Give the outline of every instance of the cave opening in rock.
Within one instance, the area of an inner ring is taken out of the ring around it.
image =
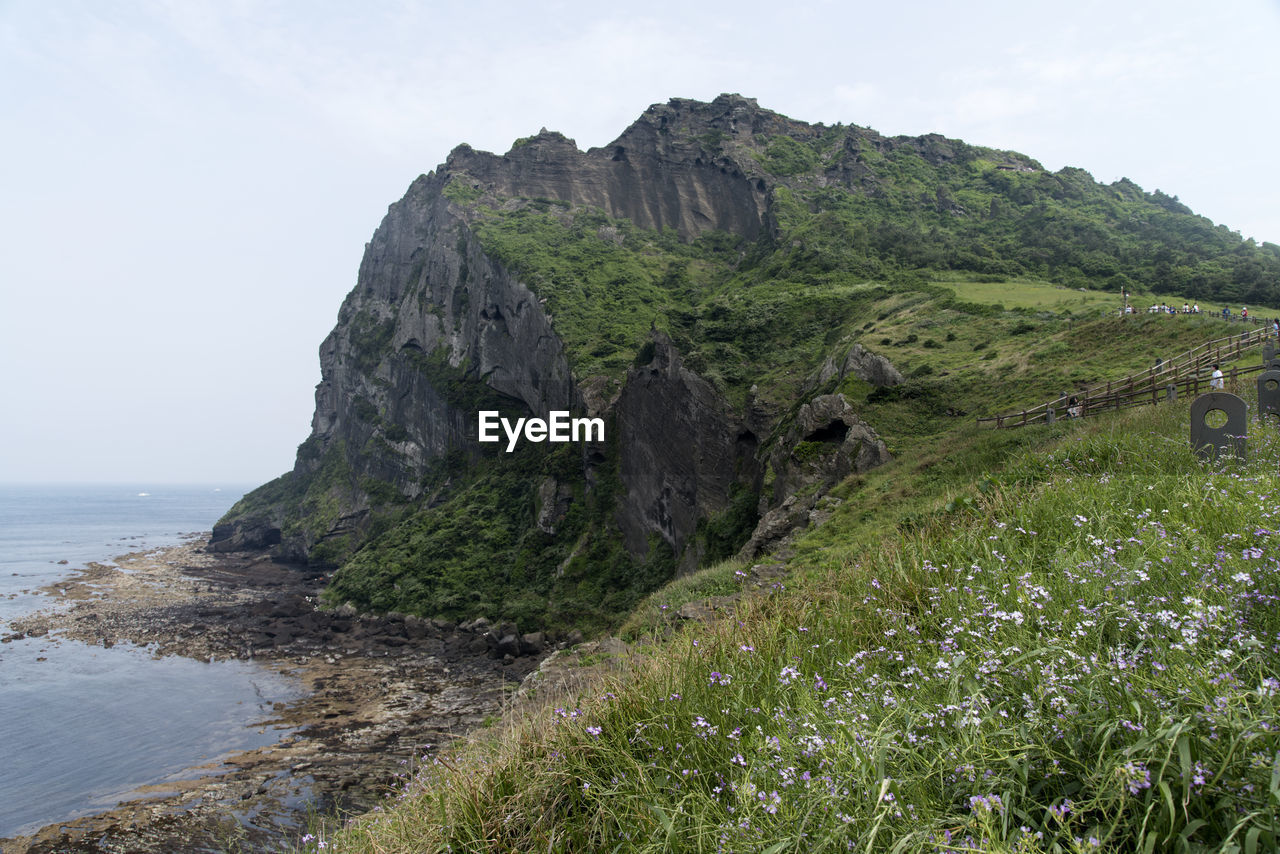
[[[850,427],[842,421],[835,420],[823,427],[816,429],[805,437],[805,441],[816,442],[826,442],[836,444],[842,444],[847,436]]]

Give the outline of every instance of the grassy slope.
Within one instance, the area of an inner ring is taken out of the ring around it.
[[[1274,487],[1275,433],[1256,423],[1250,463],[1199,464],[1185,446],[1185,404],[1134,411],[1088,423],[997,432],[959,426],[931,453],[893,464],[845,485],[847,500],[830,521],[799,542],[785,590],[745,602],[733,619],[690,629],[645,647],[628,677],[533,720],[513,721],[506,737],[424,769],[386,811],[360,820],[328,840],[330,851],[688,850],[692,851],[943,850],[1030,851],[1273,850],[1280,797],[1280,682],[1280,621]],[[731,565],[710,571],[719,587],[732,583]],[[661,608],[639,622],[661,628]]]
[[[1071,287],[1030,279],[1015,279],[999,276],[974,278],[963,273],[943,275],[941,280],[963,300],[1001,306],[1005,308],[1022,308],[1065,314],[1085,315],[1099,311],[1116,311],[1122,303],[1117,294]],[[1144,294],[1131,294],[1130,302],[1139,314],[1146,314],[1150,306],[1166,304],[1180,310],[1183,304],[1198,304],[1203,314],[1219,316],[1224,307],[1238,317],[1241,306],[1214,301],[1200,301],[1175,295]],[[1251,313],[1269,318],[1276,314],[1276,309],[1266,306],[1253,306]]]

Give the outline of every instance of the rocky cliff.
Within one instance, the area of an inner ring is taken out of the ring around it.
[[[904,146],[922,158],[944,162],[955,154],[941,138],[889,141],[866,129],[810,126],[761,109],[751,99],[725,95],[708,104],[680,99],[652,107],[611,145],[584,152],[560,134],[543,131],[498,156],[461,146],[434,172],[418,178],[390,209],[367,247],[356,281],[320,351],[322,374],[311,431],[291,472],[245,497],[214,529],[213,549],[271,548],[282,558],[338,567],[333,594],[363,606],[460,617],[521,615],[526,623],[549,619],[569,600],[620,607],[668,577],[744,547],[754,553],[798,525],[832,483],[889,458],[883,442],[857,412],[857,402],[832,393],[850,376],[867,388],[903,381],[888,360],[849,342],[864,295],[811,288],[782,298],[771,288],[786,277],[763,262],[797,247],[788,230],[798,190],[832,187],[866,196],[881,183],[863,155]],[[477,442],[477,412],[484,409],[525,418],[563,410],[606,419],[604,442],[530,446],[512,454]]]

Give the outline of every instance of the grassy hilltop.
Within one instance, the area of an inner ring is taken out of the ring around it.
[[[921,452],[847,482],[830,520],[796,542],[785,581],[743,600],[721,620],[673,626],[679,605],[739,587],[749,568],[729,561],[657,593],[633,614],[626,631],[637,642],[623,668],[418,771],[385,809],[318,838],[332,851],[460,851],[1268,851],[1280,843],[1280,550],[1275,493],[1276,424],[1252,421],[1249,462],[1200,463],[1187,449],[1187,401],[1074,423],[1007,431],[982,430],[968,423],[916,438]],[[1096,340],[1102,361],[1172,332],[1140,320],[1122,331],[1102,319],[1062,331]],[[1057,370],[1031,359],[1046,387]]]

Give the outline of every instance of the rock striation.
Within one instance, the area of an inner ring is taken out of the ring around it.
[[[657,535],[679,553],[691,539],[699,521],[726,508],[735,483],[747,482],[758,489],[758,440],[708,381],[685,367],[667,335],[655,331],[652,360],[630,371],[617,405],[622,480],[626,489],[619,503],[618,518],[628,551],[637,558],[647,554],[649,535]],[[681,566],[686,569],[696,568],[699,555],[694,551],[683,555]]]

